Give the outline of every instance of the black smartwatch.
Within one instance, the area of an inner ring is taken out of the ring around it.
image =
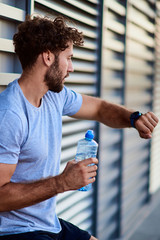
[[[138,118],[142,115],[144,115],[138,111],[135,112],[130,115],[130,119],[131,125],[134,129],[135,127],[135,120],[140,119]]]

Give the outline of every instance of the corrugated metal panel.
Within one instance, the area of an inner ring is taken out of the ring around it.
[[[97,63],[98,59],[97,52],[98,47],[97,43],[98,33],[97,29],[98,25],[98,1],[75,1],[71,0],[67,1],[55,1],[35,0],[35,12],[44,15],[51,15],[52,17],[60,14],[64,15],[73,20],[75,25],[84,33],[85,40],[85,44],[83,48],[75,47],[74,52],[73,64],[74,68],[74,73],[71,74],[66,83],[66,86],[83,94],[93,95],[91,96],[97,95],[97,91],[96,87],[97,81]],[[93,234],[95,229],[93,229],[94,201],[94,189],[86,193],[77,191],[67,192],[58,196],[57,212],[58,216],[71,222],[83,229],[88,231]],[[63,121],[62,135],[63,134],[62,142],[61,171],[63,170],[66,165],[67,161],[74,159],[78,140],[84,137],[85,131],[88,129],[96,129],[96,123],[88,121],[81,121],[69,118],[64,116]]]
[[[160,146],[160,123],[155,130],[154,133],[154,137],[152,142],[151,155],[151,164],[150,183],[150,191],[152,194],[156,192],[159,189],[160,185],[160,179],[159,175],[160,171],[160,150],[159,152]],[[160,1],[157,1],[157,8],[156,27],[156,36],[155,34],[156,47],[155,51],[156,55],[155,75],[154,94],[154,99],[153,110],[155,113],[159,118],[160,120],[160,69],[159,71],[160,67]]]
[[[150,111],[152,108],[152,87],[154,79],[154,39],[155,27],[154,23],[155,13],[155,2],[147,1],[139,1],[129,0],[127,10],[127,28],[126,51],[126,77],[125,100],[125,105],[132,109],[138,110],[142,112]],[[121,233],[124,239],[138,221],[140,211],[143,205],[148,201],[149,193],[149,172],[150,150],[150,141],[141,139],[140,139],[136,130],[132,129],[128,130],[125,130],[124,137],[123,154],[122,190]]]
[[[24,21],[26,12],[25,11],[25,1],[17,1],[5,0],[1,0],[0,3],[0,91],[4,90],[5,86],[11,81],[12,81],[16,78],[18,78],[21,71],[21,67],[19,62],[17,58],[14,53],[14,50],[12,42],[12,37],[16,30],[16,28],[19,22]]]
[[[66,16],[74,22],[74,26],[78,27],[84,33],[85,39],[85,46],[81,48],[75,47],[74,54],[74,72],[68,79],[66,85],[76,91],[91,95],[97,95],[97,91],[96,87],[98,78],[97,69],[98,56],[97,55],[98,45],[97,41],[98,37],[98,1],[94,0],[86,1],[75,1],[71,0],[67,1],[31,0],[26,1],[16,0],[0,0],[0,91],[2,91],[9,82],[20,76],[21,70],[19,62],[14,53],[12,42],[12,37],[16,30],[18,23],[24,20],[27,13],[39,13],[43,15],[48,15],[53,17],[60,14]],[[58,197],[58,203],[57,212],[59,216],[92,233],[96,232],[93,228],[94,222],[93,218],[94,212],[94,189],[91,191],[86,193],[75,191],[62,194]],[[68,160],[72,160],[75,156],[77,143],[79,139],[83,137],[87,129],[94,129],[96,134],[96,126],[95,122],[85,121],[80,121],[67,117],[63,117],[63,124],[62,157],[61,171],[63,170]]]
[[[99,176],[98,197],[99,195],[98,204],[98,238],[101,240],[109,240],[118,238],[120,227],[120,206],[121,196],[120,192],[121,186],[121,177],[122,135],[121,130],[110,129],[103,125],[100,126],[100,159]],[[103,22],[103,32],[102,65],[102,75],[101,98],[121,104],[123,104],[123,91],[124,81],[125,63],[124,59],[125,53],[125,37],[126,1],[112,0],[108,1],[104,1]]]

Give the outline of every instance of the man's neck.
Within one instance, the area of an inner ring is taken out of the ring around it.
[[[28,72],[23,72],[18,82],[21,88],[24,95],[31,104],[36,107],[40,107],[41,103],[41,100],[44,95],[48,90],[46,85],[45,84],[43,78],[44,80],[44,74],[40,73],[42,72],[35,71],[32,71]]]

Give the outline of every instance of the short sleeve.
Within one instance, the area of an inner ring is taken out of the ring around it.
[[[82,104],[82,98],[81,94],[74,92],[76,91],[71,90],[66,87],[64,87],[64,94],[63,92],[64,96],[64,102],[63,113],[61,114],[66,115],[67,115],[71,116],[77,113],[79,110]]]
[[[9,110],[1,110],[0,113],[0,163],[15,164],[18,162],[19,155],[20,151],[20,147],[22,142],[22,125],[21,120],[17,114]]]

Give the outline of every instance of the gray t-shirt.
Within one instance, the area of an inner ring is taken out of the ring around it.
[[[56,93],[49,91],[43,96],[40,107],[38,108],[34,107],[25,97],[18,83],[18,79],[8,85],[7,89],[0,94],[0,163],[13,164],[17,164],[16,169],[10,181],[17,183],[34,181],[59,174],[61,148],[62,128],[62,115],[74,115],[80,108],[82,103],[82,99],[81,95],[64,87],[60,93]],[[61,230],[60,224],[55,212],[56,198],[54,197],[34,205],[14,211],[0,213],[0,235],[20,233],[29,231],[42,230],[57,233]]]

